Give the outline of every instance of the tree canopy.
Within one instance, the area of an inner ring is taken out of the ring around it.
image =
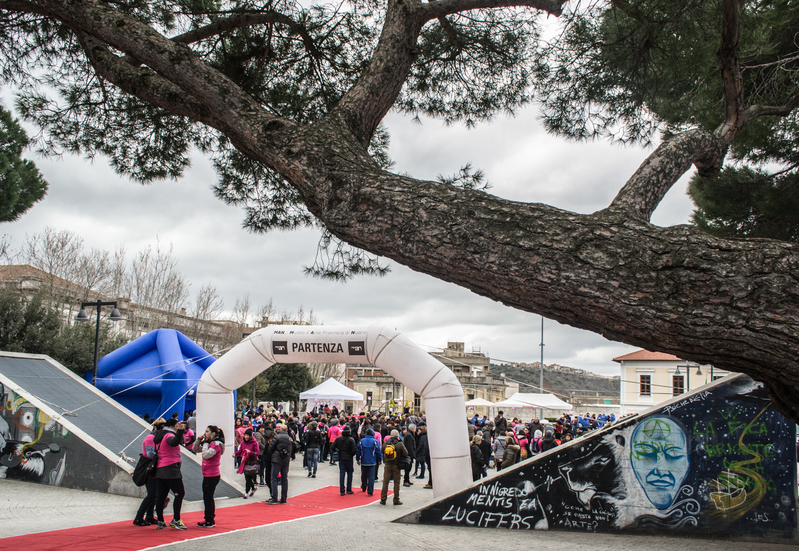
[[[559,0],[361,0],[306,8],[287,0],[265,2],[200,0],[106,2],[98,0],[0,0],[2,76],[20,87],[16,109],[42,132],[38,143],[44,152],[108,156],[117,171],[143,181],[180,176],[195,148],[212,157],[219,174],[218,197],[246,208],[246,225],[257,232],[318,225],[333,255],[316,271],[331,277],[381,270],[373,255],[385,257],[509,305],[630,344],[749,374],[766,383],[777,408],[799,421],[799,284],[799,258],[794,244],[770,239],[724,239],[692,226],[656,227],[649,222],[652,213],[675,182],[695,165],[699,177],[746,179],[746,170],[795,171],[798,48],[794,36],[799,8],[789,0],[680,2],[665,0],[621,0],[574,2]],[[511,112],[532,101],[540,102],[548,130],[575,139],[602,137],[645,144],[659,131],[664,138],[603,211],[580,215],[537,203],[515,203],[487,193],[465,167],[462,175],[429,182],[391,172],[382,120],[391,109],[471,125],[490,120],[496,112]],[[541,24],[550,14],[563,20],[555,32]]]
[[[47,190],[47,183],[39,172],[34,163],[21,157],[23,150],[28,146],[29,142],[27,135],[18,123],[12,116],[10,112],[0,106],[0,222],[13,221],[17,219],[37,202],[43,198]]]

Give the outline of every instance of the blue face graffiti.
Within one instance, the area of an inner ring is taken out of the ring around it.
[[[673,419],[661,416],[654,416],[646,419],[635,428],[631,441],[631,462],[633,470],[647,497],[653,505],[659,509],[665,509],[671,506],[689,469],[689,460],[687,446],[688,439],[683,428]]]

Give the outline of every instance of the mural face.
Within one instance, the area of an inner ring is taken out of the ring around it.
[[[66,452],[59,443],[64,441],[68,434],[62,427],[53,421],[43,412],[12,391],[7,392],[0,382],[0,477],[56,485],[60,485],[64,474],[66,459]]]
[[[688,439],[683,429],[672,419],[661,416],[646,418],[636,426],[631,439],[631,465],[637,479],[644,490],[649,501],[659,509],[667,508],[672,505],[679,489],[689,470],[689,458],[687,446]]]
[[[608,428],[508,468],[482,482],[432,504],[407,518],[408,522],[528,530],[622,531],[714,535],[725,537],[792,539],[797,535],[796,485],[797,481],[796,426],[775,410],[763,385],[741,375],[668,404],[644,416],[628,418]]]

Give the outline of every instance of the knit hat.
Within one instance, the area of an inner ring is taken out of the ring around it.
[[[253,429],[249,428],[245,430],[244,435],[247,435],[252,436],[252,430]]]
[[[390,432],[391,437],[395,437],[398,438],[399,436],[399,432],[395,429]]]
[[[542,438],[542,434],[541,430],[536,430],[534,433],[534,437],[535,439],[539,439]]]
[[[348,425],[344,427],[341,434],[345,436],[350,436],[351,432],[351,430],[349,426]]]
[[[373,429],[369,428],[368,430],[367,428],[366,435],[369,436],[374,437],[375,434]]]

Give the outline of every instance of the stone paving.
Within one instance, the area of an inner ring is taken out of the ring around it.
[[[791,549],[791,544],[782,544],[674,538],[659,536],[641,536],[564,532],[536,532],[411,525],[390,522],[432,500],[433,492],[422,487],[425,481],[412,479],[415,485],[401,489],[402,506],[373,504],[329,514],[218,535],[164,547],[172,551],[196,549],[228,551],[238,548],[266,549],[279,548],[295,550],[332,548],[336,551],[367,550],[451,550],[466,551],[476,549],[505,551],[532,548],[538,551],[585,551],[602,550],[625,551],[758,551]],[[0,538],[11,536],[132,519],[140,501],[136,498],[87,492],[0,479]],[[308,478],[299,457],[291,465],[289,477],[289,497],[324,486],[338,484],[338,468],[320,463],[317,478]],[[217,500],[217,507],[223,507],[246,503],[239,498]],[[202,502],[185,502],[183,511],[202,511]],[[269,497],[268,489],[261,487],[251,499],[263,500]],[[147,548],[146,533],[155,528],[143,527],[142,532],[142,549]],[[359,467],[355,466],[354,491],[359,492]],[[268,515],[271,506],[264,504],[264,516]],[[167,519],[171,518],[171,508],[167,507]],[[375,489],[377,497],[381,487],[379,483]]]

